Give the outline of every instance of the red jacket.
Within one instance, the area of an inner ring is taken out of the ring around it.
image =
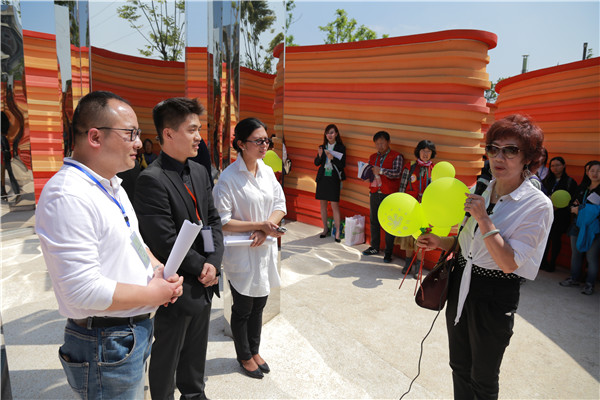
[[[398,192],[402,167],[402,156],[397,152],[391,149],[383,159],[383,164],[380,156],[376,153],[372,154],[369,159],[369,165],[378,166],[383,169],[393,169],[393,161],[398,157],[400,157],[400,169],[398,172],[397,177],[392,179],[382,174],[380,175],[382,183],[381,187],[370,187],[370,193],[376,193],[379,189],[384,194],[390,194]]]

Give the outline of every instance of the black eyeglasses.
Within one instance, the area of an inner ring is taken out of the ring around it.
[[[515,145],[499,146],[493,144],[489,144],[485,146],[485,150],[489,157],[496,157],[501,151],[503,155],[506,159],[511,159],[516,157],[520,151],[519,147]]]
[[[136,140],[141,134],[142,130],[139,128],[121,128],[103,127],[99,127],[94,129],[102,129],[117,130],[129,132],[130,138],[129,136],[129,141],[132,142]]]
[[[269,145],[272,143],[271,139],[267,138],[262,138],[264,139],[250,140],[245,140],[245,142],[250,142],[254,143],[259,146],[264,145]]]

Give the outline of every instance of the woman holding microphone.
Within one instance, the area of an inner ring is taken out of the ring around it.
[[[450,275],[446,313],[450,360],[455,399],[497,399],[499,391],[499,373],[503,355],[513,333],[514,314],[519,301],[520,277],[531,279],[536,277],[553,218],[553,212],[551,200],[532,185],[528,177],[540,165],[543,137],[542,130],[523,115],[511,115],[494,123],[486,134],[486,151],[494,179],[482,195],[468,194],[464,209],[471,214],[458,238],[459,248],[455,265]],[[450,249],[455,238],[424,234],[417,241],[417,245],[425,250]]]
[[[345,148],[337,126],[333,124],[329,124],[325,129],[324,133],[323,144],[319,146],[318,153],[313,163],[319,167],[316,178],[317,186],[315,195],[316,199],[320,201],[321,216],[323,224],[323,231],[320,235],[320,238],[325,238],[328,233],[327,218],[328,220],[327,206],[328,200],[331,204],[335,228],[335,241],[340,243],[340,226],[341,218],[339,206],[339,202],[341,189],[341,183],[345,178],[344,168],[346,159]],[[338,157],[333,156],[337,153]]]
[[[213,191],[214,202],[221,218],[224,235],[247,234],[252,241],[250,247],[225,247],[223,259],[223,267],[230,285],[233,299],[231,319],[231,328],[238,361],[245,374],[253,378],[260,379],[271,370],[259,353],[263,312],[271,287],[280,286],[280,279],[277,269],[277,242],[267,240],[267,236],[278,237],[283,236],[283,230],[278,225],[286,213],[285,197],[281,186],[275,177],[273,170],[262,161],[267,151],[270,141],[264,124],[256,118],[247,118],[236,124],[233,145],[238,154],[237,160],[223,171]]]

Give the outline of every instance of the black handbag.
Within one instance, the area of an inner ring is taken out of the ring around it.
[[[443,252],[438,261],[430,273],[423,279],[419,288],[415,296],[415,301],[418,306],[435,311],[439,311],[443,309],[447,299],[448,285],[450,272],[454,265],[456,260],[455,251],[458,241],[457,235],[453,244],[450,250]]]

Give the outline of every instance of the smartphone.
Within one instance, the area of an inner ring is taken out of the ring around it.
[[[279,226],[276,230],[279,232],[283,233],[287,232],[287,228],[283,227],[284,226]]]

